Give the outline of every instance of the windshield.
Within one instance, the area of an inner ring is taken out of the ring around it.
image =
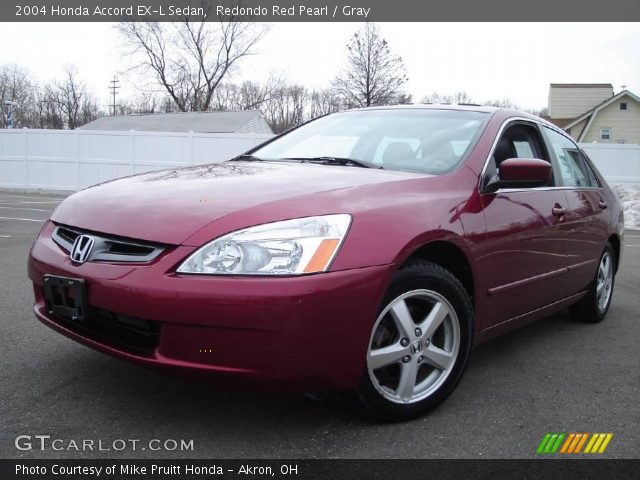
[[[417,109],[396,109],[364,110],[339,113],[322,117],[300,127],[253,152],[251,156],[262,160],[336,158],[355,160],[376,167],[392,170],[399,170],[438,174],[447,173],[458,165],[472,147],[488,117],[486,113],[473,111]]]

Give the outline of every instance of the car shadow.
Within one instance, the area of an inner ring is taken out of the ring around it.
[[[76,398],[76,403],[88,402],[96,415],[129,425],[148,425],[161,420],[180,426],[182,431],[200,430],[202,424],[215,425],[219,429],[223,419],[234,418],[233,429],[251,428],[258,421],[263,429],[267,425],[295,424],[299,427],[312,427],[327,422],[348,423],[367,425],[370,421],[354,413],[343,401],[333,396],[313,397],[293,394],[257,393],[219,389],[202,381],[196,381],[116,360],[99,354],[84,347],[77,346],[68,354],[73,360],[63,358],[69,350],[59,350],[56,361],[49,363],[47,377],[56,378],[67,377],[65,384],[52,386],[41,396],[49,402],[58,395],[66,395],[71,388]],[[469,368],[461,385],[475,385],[474,377],[489,374],[493,370],[505,368],[505,363],[517,365],[516,358],[529,354],[537,358],[536,344],[563,344],[565,336],[571,335],[577,324],[567,313],[560,313],[533,323],[478,346],[471,354]],[[68,379],[68,372],[55,372],[59,368],[63,370],[70,364],[76,365],[74,376]],[[90,400],[99,398],[99,403]]]

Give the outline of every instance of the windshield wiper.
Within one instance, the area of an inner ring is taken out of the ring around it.
[[[322,156],[317,157],[297,157],[287,158],[283,160],[295,160],[303,162],[308,162],[319,163],[329,165],[354,166],[364,168],[372,168],[383,169],[383,167],[367,162],[344,157]]]
[[[254,156],[250,154],[242,154],[236,157],[235,157],[228,161],[262,161],[263,159]]]

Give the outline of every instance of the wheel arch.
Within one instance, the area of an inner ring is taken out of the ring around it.
[[[615,270],[617,273],[618,267],[619,269],[621,250],[621,244],[619,236],[617,234],[613,234],[608,238],[608,242],[613,246],[615,257]]]
[[[472,300],[472,303],[475,307],[476,294],[475,290],[477,284],[474,271],[468,255],[460,245],[448,238],[440,238],[431,240],[418,246],[412,250],[400,264],[403,265],[409,261],[417,259],[431,262],[441,266],[450,272],[460,281]]]

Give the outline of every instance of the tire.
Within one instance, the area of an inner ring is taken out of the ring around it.
[[[617,264],[614,250],[610,242],[607,242],[600,258],[595,276],[589,287],[586,295],[577,303],[570,307],[570,313],[576,319],[588,323],[596,323],[600,322],[605,318],[610,306],[613,294]],[[601,285],[604,290],[599,290]]]
[[[392,421],[406,420],[423,414],[441,404],[454,390],[465,369],[472,345],[473,329],[473,310],[470,297],[459,280],[451,273],[438,265],[424,261],[410,261],[398,271],[384,297],[379,315],[373,326],[367,353],[365,372],[355,393],[355,397],[362,413],[377,420]]]

